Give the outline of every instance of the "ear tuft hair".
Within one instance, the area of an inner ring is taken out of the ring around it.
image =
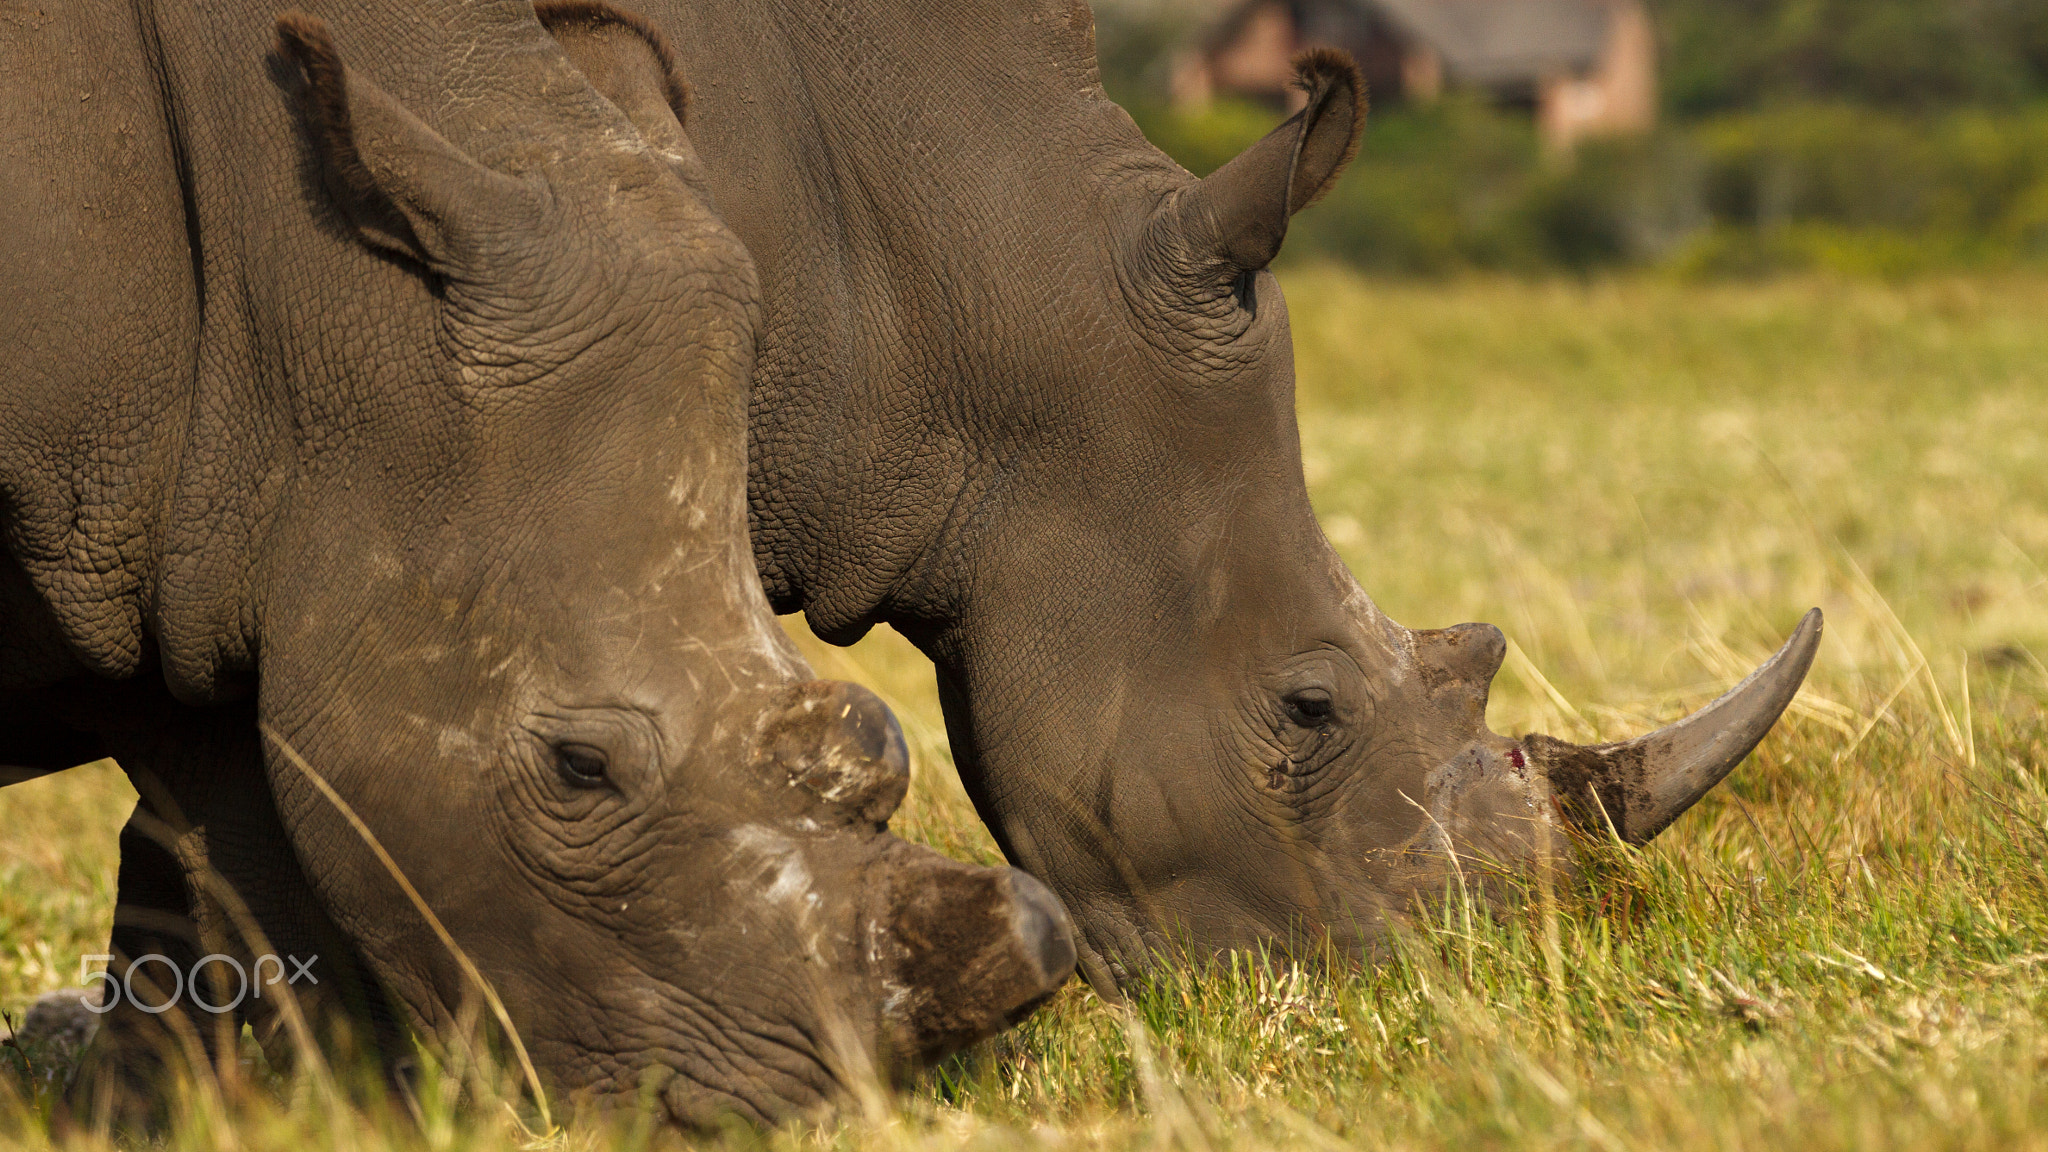
[[[538,20],[551,32],[559,28],[577,26],[589,28],[618,27],[637,35],[653,54],[662,73],[665,97],[678,122],[687,129],[687,115],[692,97],[690,88],[681,71],[676,54],[661,29],[642,15],[616,7],[602,0],[542,0],[534,6]]]
[[[1296,211],[1321,199],[1336,184],[1335,175],[1340,174],[1356,156],[1360,148],[1368,103],[1367,86],[1361,70],[1349,54],[1333,48],[1319,47],[1306,50],[1295,58],[1293,86],[1306,94],[1308,108],[1318,108],[1340,85],[1348,90],[1348,103],[1352,122],[1342,153],[1331,169],[1332,177],[1289,210]]]
[[[348,102],[347,71],[324,20],[300,11],[287,11],[277,17],[277,51],[300,67],[307,84],[303,108],[306,124],[329,173],[352,204],[379,197],[377,185],[354,145],[352,120]]]

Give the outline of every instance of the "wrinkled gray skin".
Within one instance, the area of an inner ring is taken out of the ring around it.
[[[292,757],[303,757],[361,817],[499,994],[544,1077],[601,1105],[650,1087],[675,1121],[802,1112],[1008,1024],[1055,989],[1074,965],[1064,913],[1022,873],[961,865],[885,834],[908,780],[901,734],[879,701],[853,686],[810,680],[762,598],[744,535],[744,406],[759,310],[752,264],[699,196],[695,157],[673,114],[644,134],[588,85],[522,3],[321,4],[333,28],[247,0],[201,6],[80,0],[0,16],[0,346],[9,356],[0,401],[0,762],[12,780],[113,754],[145,797],[124,835],[113,951],[190,963],[206,951],[314,956],[316,1022],[400,1051],[399,1019],[446,1032],[475,990],[391,877]],[[175,1046],[239,1022],[183,1009],[149,1016],[124,999],[95,1040],[90,1088],[125,1110]],[[663,78],[650,45],[615,28],[621,73]],[[282,1057],[276,991],[243,1009]],[[231,1000],[236,982],[216,963],[207,1001]],[[147,1003],[168,969],[148,964],[136,986]]]
[[[1223,170],[1199,182],[1154,148],[1099,87],[1089,11],[1082,0],[639,0],[678,45],[704,117],[696,139],[718,207],[761,267],[765,327],[750,414],[750,498],[756,560],[777,611],[802,611],[823,638],[850,643],[879,621],[895,625],[933,659],[962,779],[1011,861],[1052,885],[1084,931],[1083,969],[1100,990],[1127,981],[1170,943],[1209,949],[1320,936],[1361,948],[1419,891],[1441,891],[1448,850],[1516,862],[1539,853],[1560,813],[1642,842],[1740,761],[1791,698],[1819,639],[1817,619],[1740,698],[1651,744],[1592,750],[1489,733],[1483,707],[1505,640],[1489,625],[1411,632],[1379,612],[1318,531],[1301,474],[1286,303],[1266,268],[1296,212],[1341,169],[1364,112],[1345,63],[1319,63],[1308,108]]]

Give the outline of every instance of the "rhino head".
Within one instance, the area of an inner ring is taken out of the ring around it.
[[[460,148],[343,62],[324,23],[297,15],[279,23],[280,49],[301,71],[303,119],[324,192],[354,240],[390,258],[335,257],[411,302],[353,331],[370,382],[331,440],[311,444],[272,511],[261,561],[261,715],[276,735],[269,768],[280,812],[329,912],[417,1022],[447,1027],[479,990],[311,777],[316,773],[361,817],[499,996],[543,1075],[599,1102],[651,1091],[681,1123],[727,1111],[762,1120],[810,1109],[1007,1026],[1049,996],[1073,969],[1069,922],[1051,893],[1020,872],[962,865],[886,834],[909,781],[905,747],[893,716],[864,688],[812,679],[767,608],[751,563],[745,512],[745,407],[759,305],[749,256],[704,204],[668,51],[652,33],[592,11],[585,34],[619,39],[661,112],[640,128],[592,91],[526,13],[475,32],[475,58],[492,60],[443,119],[468,128]]]
[[[954,746],[970,790],[1014,861],[1053,884],[1086,936],[1082,968],[1099,987],[1126,983],[1158,955],[1191,943],[1198,951],[1325,940],[1363,951],[1422,894],[1441,893],[1453,872],[1527,862],[1563,845],[1566,826],[1640,845],[1662,830],[1741,762],[1795,695],[1822,630],[1814,611],[1778,655],[1720,701],[1674,725],[1625,743],[1580,748],[1545,736],[1500,737],[1484,721],[1490,683],[1506,653],[1503,633],[1487,624],[1413,631],[1383,614],[1336,555],[1315,522],[1302,475],[1286,302],[1266,266],[1278,252],[1290,217],[1327,189],[1357,148],[1364,115],[1362,81],[1348,57],[1315,51],[1297,64],[1306,106],[1280,127],[1204,180],[1133,161],[1099,184],[1116,292],[1107,312],[1080,324],[1091,339],[1083,372],[1039,371],[1039,380],[1071,378],[1075,433],[1018,450],[1003,492],[978,505],[988,515],[965,530],[967,610],[957,622],[909,626],[936,656]]]

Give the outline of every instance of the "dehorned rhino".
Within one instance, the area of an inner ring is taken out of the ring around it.
[[[1075,961],[1064,911],[1023,873],[960,864],[886,834],[908,776],[895,719],[864,689],[811,679],[763,600],[746,535],[744,421],[759,309],[749,254],[708,209],[669,48],[630,22],[590,28],[663,102],[638,125],[595,91],[521,2],[333,3],[334,24],[242,0],[204,5],[83,0],[0,14],[0,348],[0,763],[14,780],[113,755],[144,798],[121,838],[119,902],[86,1094],[124,1107],[145,1095],[164,1052],[234,1037],[245,1018],[284,1056],[283,964],[325,1036],[347,1027],[392,1055],[404,1020],[448,1038],[488,984],[546,1084],[604,1102],[649,1093],[676,1122],[800,1112],[1005,1026],[1053,993]]]

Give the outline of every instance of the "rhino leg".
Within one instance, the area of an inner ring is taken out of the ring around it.
[[[395,1069],[408,1049],[400,1019],[349,941],[325,914],[274,809],[248,706],[186,709],[166,701],[136,708],[110,737],[111,749],[142,797],[122,834],[119,890],[109,969],[122,983],[118,1004],[106,1013],[72,1089],[75,1108],[125,1127],[153,1127],[165,1077],[201,1064],[231,1073],[242,1026],[248,1024],[275,1068],[290,1069],[299,1049],[280,1007],[290,995],[323,1055],[358,1054]],[[174,982],[171,965],[184,975],[185,988],[174,1005],[158,1012]],[[195,998],[191,974],[203,956],[231,957],[207,965]],[[251,976],[246,996],[235,966]],[[295,980],[298,961],[309,975]]]
[[[197,1030],[205,1023],[178,1005],[160,1013],[144,1012],[137,1004],[158,1004],[181,990],[182,977],[203,954],[182,876],[171,850],[139,829],[155,820],[139,806],[120,836],[121,859],[108,972],[115,983],[102,985],[98,1005],[116,1004],[100,1017],[100,1026],[85,1053],[72,1086],[73,1097],[97,1119],[125,1128],[153,1127],[163,1119],[156,1090],[189,1054],[200,1054],[209,1061],[218,1036]]]

